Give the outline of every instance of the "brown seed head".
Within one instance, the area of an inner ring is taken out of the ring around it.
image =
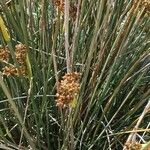
[[[58,86],[58,87],[56,95],[57,98],[56,101],[57,104],[56,105],[62,108],[66,107],[67,106],[72,102],[74,98],[77,94],[79,92],[80,86],[79,82],[80,74],[76,72],[72,72],[74,73],[69,73],[65,74],[62,78],[63,78],[60,82]]]
[[[15,52],[16,58],[18,62],[18,63],[23,64],[24,64],[26,60],[26,56],[27,50],[26,46],[22,44],[17,44],[15,47]]]
[[[64,9],[65,5],[64,0],[53,0],[53,4],[62,12],[64,13]],[[77,11],[77,7],[75,5],[71,4],[70,3],[69,13],[72,18],[75,19]]]
[[[17,74],[17,70],[15,66],[6,66],[2,69],[3,71],[3,75],[9,76]]]
[[[9,59],[9,52],[7,47],[3,48],[0,48],[0,61],[8,61]]]
[[[27,72],[26,61],[26,57],[27,49],[25,45],[21,44],[17,44],[15,47],[15,54],[17,61],[19,65],[19,67],[17,68],[12,64],[9,63],[9,65],[4,67],[2,70],[3,70],[3,74],[7,76],[12,76],[10,75],[15,76],[13,75],[18,76],[26,76]],[[0,60],[7,61],[9,58],[9,53],[7,48],[0,48]]]

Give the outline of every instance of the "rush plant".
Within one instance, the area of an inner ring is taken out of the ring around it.
[[[0,109],[0,149],[13,150],[25,150],[29,149],[36,150],[132,150],[148,150],[150,147],[150,48],[150,0],[48,0],[1,0],[0,3]]]

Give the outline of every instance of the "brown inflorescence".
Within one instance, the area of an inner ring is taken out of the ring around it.
[[[17,73],[17,68],[14,66],[6,66],[1,70],[3,70],[3,74],[7,76],[16,75]]]
[[[0,48],[0,61],[8,61],[9,59],[9,52],[7,47],[3,48]]]
[[[59,10],[64,13],[64,9],[65,5],[64,0],[53,0],[53,4],[57,7],[58,7]],[[75,5],[71,4],[69,8],[69,13],[72,18],[75,19],[77,11],[77,7]]]
[[[73,100],[78,93],[80,88],[79,80],[80,78],[80,73],[74,72],[70,73],[68,73],[63,76],[63,78],[58,85],[58,87],[56,95],[57,99],[56,100],[56,105],[61,108],[65,108],[65,107],[69,106],[69,105]]]
[[[8,65],[6,65],[2,68],[3,72],[3,75],[10,76],[26,76],[27,72],[26,61],[27,47],[23,44],[17,44],[15,47],[15,54],[17,62],[19,66],[18,67],[14,67],[16,66],[10,63],[9,62],[9,53],[8,48],[1,48],[0,51],[0,59],[2,62],[6,61],[4,62]]]
[[[127,150],[141,150],[142,146],[143,145],[137,142],[127,142],[125,145]]]
[[[19,64],[23,64],[24,66],[26,58],[27,48],[25,45],[21,44],[17,44],[15,47],[15,53],[17,61]]]
[[[15,76],[13,75],[17,76],[21,76],[19,75],[24,76],[26,75],[26,67],[25,66],[21,66],[18,68],[16,68],[16,67],[12,65],[7,65],[9,66],[4,66],[6,67],[2,68],[3,72],[3,75],[10,76]]]

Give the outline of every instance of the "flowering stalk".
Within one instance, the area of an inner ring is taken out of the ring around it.
[[[63,78],[58,85],[57,92],[56,97],[57,95],[56,104],[60,109],[61,110],[65,108],[65,117],[68,117],[65,120],[64,133],[67,133],[64,137],[63,147],[64,149],[68,147],[68,149],[74,150],[74,133],[73,122],[72,113],[75,107],[76,107],[77,101],[76,97],[77,97],[79,90],[80,86],[79,82],[80,74],[76,72],[71,72],[73,73],[68,73],[63,76]],[[64,122],[62,119],[62,123]],[[71,144],[68,144],[69,143]]]

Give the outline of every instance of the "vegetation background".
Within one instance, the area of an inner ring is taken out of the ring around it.
[[[71,0],[12,0],[10,1],[0,0],[0,40],[1,44],[0,53],[0,143],[0,149],[13,150],[25,150],[29,149],[38,150],[118,150],[124,149],[148,150],[150,143],[150,48],[150,2],[146,0]],[[75,73],[77,76],[76,80],[72,77]],[[73,92],[70,94],[71,88]],[[67,95],[71,96],[67,99]]]

